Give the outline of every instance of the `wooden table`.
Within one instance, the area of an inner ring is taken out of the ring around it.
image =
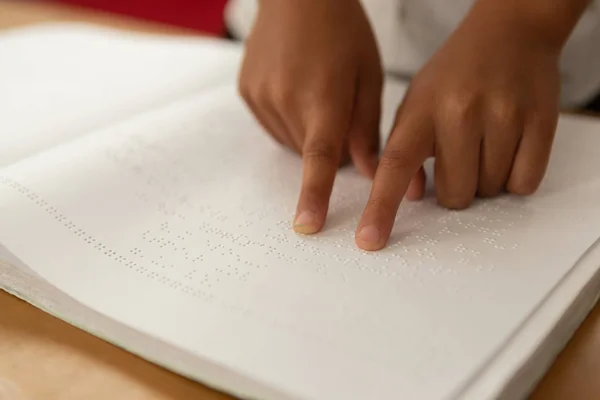
[[[5,293],[0,290],[0,400],[211,400],[231,398],[162,369],[44,313]],[[532,400],[600,400],[600,306],[593,311],[535,391]],[[30,0],[0,0],[0,29],[51,21],[82,21],[139,31],[176,34],[195,34],[186,30],[119,17],[82,9],[67,8]],[[21,397],[8,396],[6,390],[20,388]]]

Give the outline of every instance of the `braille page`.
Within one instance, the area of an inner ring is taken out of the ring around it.
[[[402,204],[389,247],[378,253],[357,251],[353,234],[371,185],[351,169],[340,171],[332,198],[330,216],[324,232],[311,238],[295,235],[290,228],[301,177],[301,160],[280,148],[262,132],[230,86],[189,99],[66,144],[5,169],[0,177],[0,242],[41,277],[91,309],[229,371],[275,389],[288,396],[262,396],[251,390],[244,393],[248,398],[281,399],[444,399],[458,396],[500,352],[600,235],[600,187],[597,124],[570,118],[562,119],[547,177],[537,195],[524,199],[508,197],[476,202],[470,209],[458,213],[438,208],[430,196],[419,202]],[[404,88],[389,86],[385,103],[387,128]],[[189,368],[184,374],[202,380],[198,372]],[[224,389],[236,392],[234,383]],[[119,336],[107,338],[119,344]],[[93,326],[93,319],[80,324]]]
[[[139,112],[163,105],[180,97],[201,91],[206,87],[230,80],[237,70],[241,53],[239,46],[215,39],[175,38],[127,33],[80,24],[53,24],[10,31],[0,35],[0,167],[61,142],[109,125]]]

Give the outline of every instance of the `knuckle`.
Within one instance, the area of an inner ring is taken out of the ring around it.
[[[446,121],[453,125],[463,125],[465,121],[470,121],[473,117],[474,110],[476,105],[477,99],[475,94],[464,90],[454,91],[442,97],[440,101],[439,108],[442,118]]]
[[[393,150],[385,150],[383,154],[379,163],[379,168],[391,171],[402,171],[413,167],[414,162],[413,158],[407,151],[401,150]]]
[[[304,149],[303,150],[303,157],[308,160],[321,163],[328,164],[338,164],[338,158],[339,148],[333,142],[325,140],[314,140],[309,142],[307,141]]]
[[[502,125],[511,125],[517,117],[519,113],[519,107],[516,101],[515,101],[508,96],[495,96],[488,100],[488,118],[494,123]]]

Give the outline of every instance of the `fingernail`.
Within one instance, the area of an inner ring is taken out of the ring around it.
[[[318,229],[316,214],[310,211],[302,211],[297,217],[294,222],[294,230],[299,233],[306,234],[310,234],[315,233]]]
[[[382,235],[380,230],[373,226],[366,226],[359,231],[357,238],[367,246],[366,250],[373,250],[379,248],[380,243]]]

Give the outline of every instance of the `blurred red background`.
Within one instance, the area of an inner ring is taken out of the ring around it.
[[[227,0],[108,0],[52,0],[56,2],[87,7],[143,19],[172,25],[195,30],[208,34],[221,35],[225,34],[225,27],[223,15]]]

